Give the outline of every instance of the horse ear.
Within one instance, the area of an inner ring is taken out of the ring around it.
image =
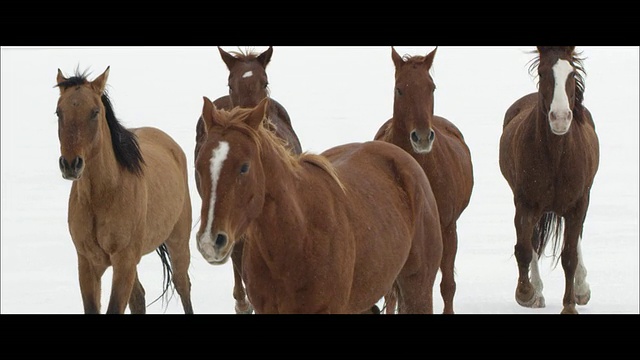
[[[109,65],[104,72],[93,81],[92,80],[91,85],[99,94],[103,94],[107,81],[109,73],[110,67]]]
[[[247,124],[253,128],[257,130],[261,125],[266,115],[269,103],[269,99],[270,98],[266,97],[252,110],[247,119]]]
[[[404,64],[404,60],[402,58],[397,52],[393,46],[392,47],[392,59],[396,68],[398,68]]]
[[[437,46],[435,49],[428,54],[425,58],[424,62],[427,66],[429,69],[432,66],[437,49]]]
[[[258,61],[261,63],[264,68],[266,68],[270,61],[273,53],[273,48],[272,46],[268,46],[270,47],[264,52],[257,57]]]
[[[211,128],[212,128],[214,124],[213,113],[214,109],[214,105],[211,100],[207,97],[203,95],[204,105],[203,103],[202,117],[204,125],[205,131],[205,133],[208,133]]]
[[[56,81],[56,84],[59,84],[67,80],[67,77],[66,79],[59,68],[58,69]],[[60,87],[60,93],[64,92],[63,91],[63,87]]]
[[[218,47],[219,51],[223,61],[224,61],[229,71],[230,71],[235,64],[237,60],[237,58],[225,51],[219,46]]]

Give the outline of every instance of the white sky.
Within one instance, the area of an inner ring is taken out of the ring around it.
[[[193,178],[193,155],[196,121],[202,109],[202,95],[214,99],[227,93],[227,70],[215,47],[109,47],[31,48],[3,47],[1,53],[2,219],[1,256],[1,314],[74,314],[83,312],[77,276],[76,256],[66,223],[68,197],[71,183],[63,179],[58,168],[59,148],[55,108],[59,92],[54,86],[58,67],[68,76],[78,67],[91,69],[90,80],[111,66],[107,87],[118,119],[127,127],[155,126],[169,133],[183,148],[188,158],[193,214],[191,279],[194,313],[233,314],[231,262],[217,267],[207,264],[194,246],[201,202]],[[456,263],[457,292],[453,303],[457,314],[556,314],[561,311],[565,277],[560,266],[552,270],[550,258],[542,258],[541,271],[547,307],[543,309],[521,308],[514,300],[517,272],[513,248],[515,241],[512,194],[498,167],[498,144],[505,110],[520,96],[536,90],[535,81],[527,71],[534,47],[440,47],[437,52],[432,73],[437,86],[434,112],[454,122],[462,131],[472,152],[475,182],[471,203],[458,222],[459,246]],[[639,54],[639,47],[576,47],[585,55],[586,87],[584,102],[593,115],[601,146],[600,168],[593,186],[582,246],[592,293],[590,304],[577,307],[581,314],[639,314],[638,262]],[[304,150],[317,153],[339,144],[371,140],[381,124],[392,116],[393,70],[390,47],[275,47],[268,70],[271,96],[287,108]],[[151,252],[139,265],[140,277],[147,294],[147,304],[161,294],[162,268],[158,256]],[[164,309],[160,301],[148,307],[148,313],[183,313],[177,294]],[[399,54],[425,54],[436,46],[397,47]],[[111,286],[109,270],[103,279],[102,312],[106,309]],[[443,309],[437,281],[434,291],[434,309],[437,314]]]

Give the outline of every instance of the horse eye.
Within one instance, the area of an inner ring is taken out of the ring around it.
[[[265,90],[268,86],[269,84],[267,81],[264,85]]]
[[[241,167],[240,172],[240,174],[244,174],[248,173],[249,169],[249,165],[248,163],[244,163]]]
[[[402,91],[398,88],[396,86],[396,90],[395,88],[396,95],[401,96],[402,96]]]
[[[98,114],[99,114],[99,109],[93,109],[91,113],[91,119],[96,119]]]
[[[230,95],[233,91],[232,87],[230,85],[228,86],[229,88],[229,93]]]

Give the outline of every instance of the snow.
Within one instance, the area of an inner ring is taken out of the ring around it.
[[[58,67],[66,76],[89,67],[92,79],[111,66],[107,87],[118,118],[128,127],[155,126],[167,132],[183,147],[188,159],[193,214],[191,280],[194,312],[201,314],[234,314],[232,262],[218,266],[209,265],[194,247],[201,203],[193,176],[193,152],[195,144],[195,126],[202,107],[202,96],[214,98],[227,94],[227,70],[215,47],[2,47],[1,76],[2,195],[1,280],[1,314],[79,314],[83,311],[77,275],[77,260],[66,222],[70,182],[62,178],[58,167],[59,147],[55,109],[59,91],[54,87]],[[459,246],[456,262],[457,292],[453,303],[457,314],[560,314],[565,280],[561,265],[553,269],[551,257],[542,257],[540,267],[547,307],[542,309],[522,308],[514,300],[517,270],[513,249],[515,244],[514,211],[511,192],[498,167],[498,146],[505,109],[517,98],[536,89],[535,80],[527,71],[534,47],[517,46],[491,47],[438,47],[432,74],[437,85],[435,113],[451,120],[461,129],[472,152],[475,182],[471,203],[458,222]],[[601,146],[600,167],[592,189],[590,205],[584,228],[582,248],[592,294],[590,303],[577,309],[582,314],[638,314],[639,232],[638,227],[639,81],[639,47],[576,47],[585,56],[586,86],[584,102],[593,115]],[[390,47],[344,47],[276,46],[268,70],[271,96],[287,108],[304,150],[317,153],[339,144],[371,140],[381,124],[392,116],[393,72]],[[147,292],[147,304],[160,295],[162,287],[162,267],[158,256],[151,252],[139,264],[140,279]],[[183,312],[177,294],[165,306],[159,301],[147,307],[148,314],[179,314]],[[427,54],[435,47],[396,47],[399,54]],[[102,312],[108,303],[111,275],[110,269],[103,278]],[[442,302],[437,284],[434,289],[435,313],[441,312]]]

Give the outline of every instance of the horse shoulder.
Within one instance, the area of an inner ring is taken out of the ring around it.
[[[387,138],[388,138],[388,134],[391,128],[391,124],[393,119],[389,119],[381,126],[374,137],[374,140],[383,140]]]
[[[503,128],[504,128],[517,116],[525,111],[529,110],[534,108],[538,101],[538,93],[534,92],[521,97],[512,104],[507,110],[504,117]]]

